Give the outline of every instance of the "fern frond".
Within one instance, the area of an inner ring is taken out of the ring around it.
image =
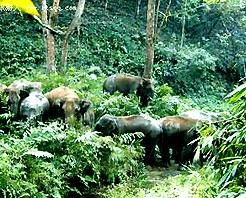
[[[39,158],[40,157],[52,158],[54,155],[50,153],[45,151],[31,150],[26,152],[22,155],[32,155]]]
[[[98,133],[100,132],[84,132],[86,133],[76,139],[75,142],[82,142],[86,141],[91,140],[96,137],[98,137]]]
[[[141,132],[137,132],[133,133],[128,133],[122,134],[119,138],[120,143],[130,144],[133,143],[138,139],[140,139],[144,137],[144,134]]]

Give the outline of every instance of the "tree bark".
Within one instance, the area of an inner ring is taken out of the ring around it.
[[[108,4],[108,0],[105,1],[104,9],[106,12]]]
[[[156,12],[155,23],[155,32],[157,32],[158,24],[158,19],[159,21],[158,17],[159,19],[159,14],[160,4],[160,0],[157,0]]]
[[[136,0],[137,2],[136,14],[136,18],[138,18],[139,17],[140,9],[141,0]]]
[[[54,32],[49,29],[45,29],[44,32],[46,51],[47,55],[46,56],[46,63],[48,72],[50,73],[56,70],[55,57],[55,43]],[[41,19],[43,24],[49,25],[52,29],[57,21],[59,10],[59,6],[60,0],[54,0],[53,2],[52,11],[51,11],[49,19],[48,20],[48,15],[47,4],[46,0],[42,0],[41,3],[42,8],[41,13]]]
[[[43,29],[44,38],[46,51],[46,64],[48,72],[50,73],[55,70],[55,64],[54,49],[54,39],[51,35],[50,31],[47,29]],[[41,17],[42,23],[47,24],[48,24],[48,17],[47,4],[46,0],[42,0],[41,3]]]
[[[155,0],[148,0],[147,18],[147,26],[146,30],[147,36],[147,40],[146,57],[146,65],[145,65],[143,77],[151,79],[152,74],[152,70],[154,55],[154,31],[155,25],[154,27],[155,15]]]
[[[182,18],[182,31],[181,38],[180,49],[182,49],[184,43],[185,35],[185,25],[186,21],[187,7],[187,0],[184,0],[184,8],[183,13],[184,11]]]
[[[71,34],[73,32],[76,27],[80,25],[81,15],[82,15],[84,10],[85,0],[79,0],[76,10],[75,15],[72,21],[64,35],[62,44],[62,48],[61,63],[59,69],[59,71],[64,71],[67,63],[68,47],[68,41]]]
[[[48,23],[48,17],[47,8],[47,4],[46,0],[41,0],[41,19],[42,23],[47,25]],[[50,68],[48,66],[48,38],[47,40],[48,30],[44,28],[43,29],[43,33],[45,45],[46,55],[46,64],[48,72],[50,72]]]

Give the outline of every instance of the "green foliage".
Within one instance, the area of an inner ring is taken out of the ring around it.
[[[85,13],[81,30],[82,34],[76,34],[71,43],[71,48],[74,50],[69,53],[69,65],[74,65],[77,69],[82,67],[87,68],[93,66],[100,67],[103,73],[107,75],[118,72],[126,72],[135,74],[139,74],[143,72],[144,60],[144,53],[145,33],[141,31],[141,27],[136,24],[134,19],[128,17],[123,15],[119,18],[115,13],[113,18],[110,14],[105,13],[105,10],[88,2],[87,12]],[[121,2],[113,2],[117,4],[113,8],[119,4],[125,4],[125,2]],[[66,20],[68,16],[61,16],[61,20]]]
[[[27,16],[22,16],[16,12],[12,12],[8,13],[1,12],[2,21],[0,25],[0,49],[1,47],[0,56],[0,77],[9,76],[9,75],[14,76],[23,76],[35,68],[41,68],[45,58],[43,55],[44,47],[42,39],[42,34],[37,33],[39,31],[34,21],[33,25],[32,23],[33,19],[30,20]]]
[[[210,163],[216,168],[219,175],[219,180],[217,185],[221,187],[222,192],[228,188],[228,190],[234,192],[239,193],[245,191],[245,184],[246,178],[245,176],[246,168],[245,164],[246,160],[245,155],[246,157],[246,140],[245,129],[246,124],[245,119],[246,114],[245,107],[245,94],[246,92],[245,83],[234,90],[228,97],[231,97],[230,102],[235,103],[231,110],[232,115],[220,123],[219,122],[217,127],[213,126],[204,129],[203,133],[207,134],[206,135],[203,140],[203,146],[205,151],[209,152],[212,158]]]
[[[110,137],[102,137],[94,132],[86,131],[84,127],[78,130],[71,128],[64,131],[58,123],[54,122],[46,125],[42,124],[37,127],[33,127],[29,126],[29,130],[24,132],[22,139],[10,137],[7,135],[2,136],[0,140],[0,172],[1,176],[0,189],[2,196],[9,197],[19,197],[23,196],[34,197],[49,197],[50,194],[56,197],[62,197],[74,194],[81,194],[86,188],[89,192],[91,187],[96,187],[125,180],[132,176],[140,174],[144,164],[139,163],[143,156],[143,150],[138,141],[132,141],[130,145],[125,145],[121,143],[119,138],[114,140]],[[130,135],[127,139],[131,139]]]
[[[111,95],[107,93],[104,97],[104,103],[100,103],[97,107],[98,115],[102,116],[103,115],[106,113],[119,116],[127,115],[140,114],[141,110],[138,104],[139,103],[136,96],[134,95],[129,96],[131,97],[123,97],[122,94],[118,93],[115,93],[112,97]]]
[[[163,85],[158,87],[156,91],[158,95],[158,97],[163,97],[164,96],[173,94],[173,89],[169,86],[166,84]]]
[[[228,110],[229,105],[225,104],[222,98],[227,89],[245,75],[245,5],[228,1],[222,4],[205,6],[203,1],[187,1],[186,11],[182,2],[174,1],[172,6],[167,28],[160,33],[160,41],[156,46],[154,72],[154,78],[157,82],[155,86],[155,96],[147,108],[140,109],[138,98],[133,94],[128,97],[124,97],[119,92],[112,95],[102,92],[102,84],[107,75],[118,72],[125,72],[141,76],[145,62],[145,21],[146,1],[142,1],[139,20],[135,20],[131,15],[135,10],[134,1],[109,1],[107,12],[103,8],[105,2],[92,0],[87,2],[87,7],[79,30],[74,32],[71,38],[68,62],[73,67],[67,67],[64,75],[53,73],[49,75],[41,68],[45,60],[44,45],[41,27],[31,18],[26,15],[22,16],[15,12],[7,13],[1,12],[0,37],[0,74],[1,82],[8,85],[16,79],[23,78],[34,81],[42,82],[44,94],[57,86],[64,85],[76,89],[80,97],[90,99],[93,103],[96,116],[96,120],[101,116],[106,113],[120,116],[145,113],[157,119],[169,115],[176,115],[183,111],[195,108],[211,111]],[[0,117],[0,197],[66,197],[87,196],[82,192],[95,193],[95,188],[103,187],[107,184],[116,184],[122,181],[129,182],[125,184],[120,184],[116,191],[108,189],[107,197],[138,197],[149,196],[153,197],[178,195],[176,189],[190,189],[186,192],[198,197],[237,196],[243,189],[245,181],[245,85],[232,92],[233,97],[231,102],[236,102],[234,107],[229,110],[234,113],[224,122],[203,128],[203,144],[204,150],[212,153],[211,165],[213,171],[201,172],[190,171],[188,175],[172,177],[150,184],[142,174],[143,168],[142,160],[143,150],[138,141],[142,134],[125,134],[119,137],[102,137],[77,123],[76,128],[63,129],[63,125],[54,122],[33,127],[29,123],[13,122],[10,114],[7,109]],[[74,1],[63,1],[59,21],[58,28],[66,28],[75,10],[65,10],[63,6],[75,6]],[[186,15],[185,34],[185,46],[179,50],[180,42],[181,18]],[[60,47],[61,38],[57,37],[57,56],[60,52]],[[189,100],[173,94],[189,95]],[[140,176],[131,184],[130,176]],[[161,2],[161,9],[166,9]]]
[[[186,94],[197,93],[204,95],[210,92],[215,93],[224,92],[222,83],[216,75],[216,64],[217,58],[204,49],[193,46],[186,46],[179,50],[174,46],[166,46],[166,44],[159,42],[156,46],[156,55],[155,62],[156,62],[154,75],[157,80],[159,84],[167,83],[173,88],[176,93]]]
[[[121,184],[113,188],[107,190],[103,195],[107,198],[115,197],[122,198],[127,198],[158,197],[178,197],[181,195],[187,197],[192,197],[196,198],[203,197],[208,198],[212,197],[216,197],[219,189],[216,185],[216,180],[212,177],[213,173],[211,169],[209,170],[202,169],[198,171],[193,169],[189,169],[181,173],[178,173],[173,170],[172,174],[176,175],[163,176],[163,172],[165,173],[171,171],[166,169],[161,171],[151,171],[146,173],[145,177],[138,178],[138,180]]]
[[[152,101],[153,104],[157,104],[149,107],[148,107],[152,113],[152,114],[157,115],[159,115],[156,117],[164,117],[170,115],[177,115],[177,114],[179,110],[183,105],[182,99],[180,97],[176,96],[172,96],[168,95],[170,96],[159,97],[161,98],[157,97]]]
[[[161,85],[163,86],[157,86],[155,91],[155,95],[149,106],[145,110],[153,117],[159,119],[159,118],[171,115],[176,115],[180,113],[181,112],[186,110],[192,106],[192,102],[191,101],[176,95],[170,95],[173,93],[173,89],[170,87],[166,85]]]
[[[205,45],[203,46],[207,49],[210,49],[211,53],[216,54],[218,58],[218,71],[223,74],[223,76],[227,81],[232,82],[237,81],[245,76],[244,66],[245,60],[245,40],[246,36],[245,31],[245,3],[238,0],[234,1],[229,0],[215,4],[211,4],[208,8],[206,17],[209,17],[210,21],[210,25],[214,25],[213,29],[211,26],[209,34],[204,41]],[[208,37],[210,34],[210,38]]]

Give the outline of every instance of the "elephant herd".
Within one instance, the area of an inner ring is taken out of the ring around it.
[[[44,94],[42,93],[41,86],[41,82],[32,82],[27,80],[21,79],[22,80],[17,80],[12,83],[8,87],[2,84],[0,86],[0,93],[7,95],[8,104],[10,111],[13,115],[14,119],[26,121],[29,120],[34,123],[37,123],[37,121],[45,121],[48,119],[62,118],[65,123],[70,123],[77,118],[81,118],[84,124],[92,126],[94,122],[95,117],[93,112],[92,103],[88,100],[84,99],[80,99],[75,90],[72,89],[65,86],[60,86]]]
[[[32,82],[23,80],[17,80],[8,86],[0,84],[0,93],[6,94],[8,98],[8,104],[11,112],[16,119],[37,121],[44,121],[49,118],[54,119],[60,117],[64,122],[68,124],[77,119],[81,120],[84,124],[95,128],[92,130],[97,131],[106,136],[116,134],[142,132],[144,136],[142,143],[145,149],[144,163],[152,166],[155,165],[155,149],[158,145],[161,155],[163,164],[166,168],[170,163],[171,156],[180,167],[193,159],[196,151],[198,134],[196,130],[197,124],[208,121],[211,122],[218,118],[216,113],[206,113],[199,111],[186,112],[178,116],[169,116],[156,120],[150,117],[141,115],[122,116],[104,115],[95,123],[95,117],[91,101],[84,99],[80,99],[75,90],[64,86],[58,87],[44,94],[40,91],[42,86],[40,82]],[[147,106],[154,94],[153,86],[151,80],[127,74],[110,75],[103,83],[103,90],[112,94],[117,91],[121,93],[125,96],[134,92],[140,98],[141,106]],[[169,150],[172,149],[172,157]],[[198,156],[202,162],[201,156]]]
[[[144,136],[142,143],[145,149],[144,163],[152,166],[155,165],[155,149],[158,145],[162,158],[162,163],[166,168],[170,163],[171,156],[170,153],[170,149],[172,149],[172,156],[178,164],[178,169],[181,169],[182,165],[188,162],[192,162],[194,157],[201,165],[203,161],[201,153],[197,152],[195,156],[199,136],[196,129],[199,124],[205,122],[213,122],[217,120],[219,116],[219,113],[205,112],[197,110],[189,111],[176,116],[169,116],[156,120],[150,117],[141,115],[122,116],[104,115],[95,123],[95,131],[98,131],[105,135],[121,134],[126,133],[142,132]],[[119,74],[110,76],[104,81],[103,90],[112,94],[117,90],[125,96],[135,92],[140,99],[141,105],[142,107],[147,106],[154,94],[153,87],[151,80],[127,74]]]

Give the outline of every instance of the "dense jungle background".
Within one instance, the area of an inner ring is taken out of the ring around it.
[[[137,96],[132,94],[124,98],[119,92],[112,95],[102,92],[102,85],[107,76],[118,73],[128,73],[142,77],[146,60],[146,26],[147,0],[142,0],[137,13],[137,1],[129,0],[87,0],[81,20],[81,25],[72,34],[69,40],[68,61],[63,72],[48,72],[46,62],[46,53],[43,29],[31,16],[16,11],[0,10],[0,83],[8,85],[18,78],[42,82],[42,91],[45,93],[62,84],[77,90],[79,97],[92,100],[96,120],[106,113],[119,116],[141,114],[146,114],[156,119],[194,109],[221,113],[223,119],[215,124],[205,124],[198,130],[201,134],[200,143],[202,151],[206,156],[207,161],[203,167],[188,166],[182,171],[159,168],[159,177],[154,177],[143,163],[144,150],[139,141],[140,134],[125,134],[113,137],[102,137],[92,129],[79,123],[64,130],[59,121],[41,122],[35,127],[30,122],[13,121],[11,114],[6,106],[7,100],[5,95],[1,92],[0,137],[0,197],[134,197],[246,197],[246,105],[245,101],[246,87],[245,83],[246,65],[246,4],[244,0],[213,1],[187,0],[181,1],[177,0],[169,1],[161,0],[156,22],[155,51],[152,77],[154,81],[155,95],[148,107],[140,108]],[[55,29],[65,30],[73,17],[78,1],[67,0],[60,2],[60,11]],[[56,65],[60,64],[61,45],[62,39],[60,35],[55,35],[56,43]],[[40,1],[34,1],[36,6],[40,11]],[[52,6],[52,0],[46,3]]]

